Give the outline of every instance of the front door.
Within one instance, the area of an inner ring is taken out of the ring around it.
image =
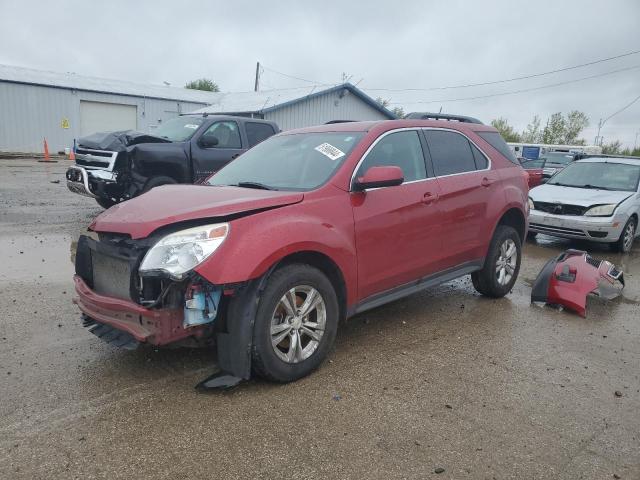
[[[241,154],[247,149],[243,147],[238,123],[234,121],[225,121],[214,122],[199,135],[191,141],[191,148],[193,167],[194,182],[204,179],[221,168],[234,158]]]
[[[436,271],[441,245],[437,200],[439,194],[437,180],[428,178],[419,133],[413,129],[388,133],[380,138],[361,163],[354,177],[362,176],[371,166],[398,166],[403,170],[404,183],[398,186],[372,189],[350,194],[354,218],[358,268],[358,297],[363,299],[418,279]]]

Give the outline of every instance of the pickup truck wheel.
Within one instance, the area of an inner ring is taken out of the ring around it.
[[[97,198],[95,199],[98,204],[105,209],[107,209],[116,204],[117,202],[114,201],[110,199],[104,198]]]
[[[509,226],[499,225],[494,233],[484,265],[482,269],[473,273],[471,277],[475,289],[483,295],[495,298],[503,297],[511,290],[518,276],[521,262],[521,240],[515,229]]]
[[[292,264],[275,271],[268,280],[267,285],[260,298],[255,321],[252,352],[252,368],[256,374],[268,380],[285,383],[296,380],[307,375],[320,366],[334,342],[338,325],[339,311],[336,293],[329,279],[319,269],[303,264]]]
[[[142,194],[158,186],[170,184],[177,184],[176,180],[170,177],[164,176],[156,176],[158,177],[153,177],[148,180],[145,185]]]

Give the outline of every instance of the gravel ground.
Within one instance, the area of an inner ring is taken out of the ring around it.
[[[73,304],[72,263],[76,240],[100,209],[93,200],[69,193],[63,176],[68,160],[46,165],[30,160],[1,160],[0,165],[0,249],[2,256],[0,287],[0,479],[131,478],[326,478],[575,479],[640,478],[640,404],[639,287],[635,273],[640,271],[639,251],[621,257],[599,246],[558,241],[545,236],[526,244],[521,275],[511,295],[496,301],[478,296],[466,277],[355,317],[343,324],[329,360],[314,374],[288,386],[251,381],[227,393],[199,394],[192,387],[214,370],[211,351],[179,349],[121,351],[104,344],[80,326],[79,313]],[[622,297],[609,302],[590,299],[586,318],[529,303],[531,284],[545,261],[568,247],[587,248],[597,257],[610,259],[625,271],[629,283]]]

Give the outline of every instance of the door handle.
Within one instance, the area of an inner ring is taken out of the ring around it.
[[[235,155],[234,153],[231,157],[232,160],[236,158],[241,154],[237,153]]]
[[[422,202],[422,203],[428,205],[434,202],[438,199],[438,195],[431,192],[427,192],[423,195]]]
[[[481,182],[481,185],[484,187],[489,187],[494,181],[486,177],[484,177]]]

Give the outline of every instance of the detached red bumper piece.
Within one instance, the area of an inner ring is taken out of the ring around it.
[[[577,313],[583,317],[586,317],[586,299],[589,294],[594,294],[605,299],[611,299],[619,296],[624,285],[623,273],[610,262],[593,258],[587,252],[578,250],[567,250],[555,258],[550,260],[543,268],[534,282],[531,297],[531,302],[541,302],[553,305],[560,305]]]

